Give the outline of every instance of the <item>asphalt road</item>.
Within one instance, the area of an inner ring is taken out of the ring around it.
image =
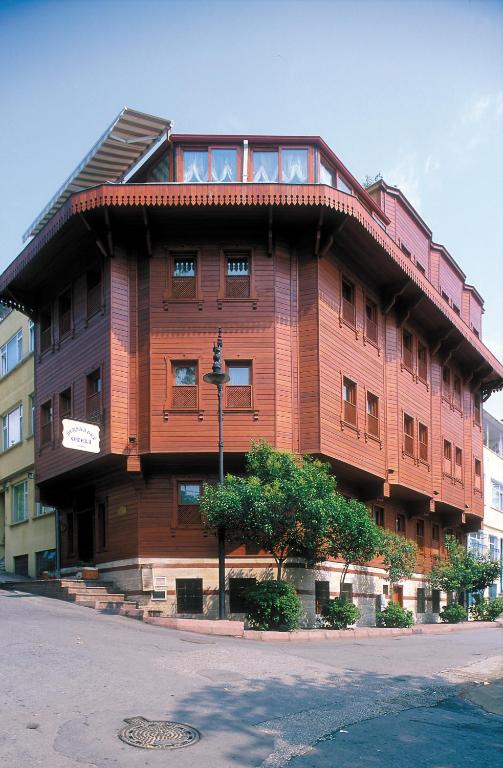
[[[503,720],[458,696],[462,690],[503,677],[503,629],[476,630],[445,635],[418,636],[279,645],[182,633],[48,599],[0,591],[0,767],[5,768],[81,768],[89,765],[98,768],[270,768],[326,768],[364,766],[454,768],[503,761]],[[173,720],[189,724],[201,731],[201,740],[191,747],[166,751],[143,750],[122,743],[117,735],[126,718],[137,716],[155,720]]]

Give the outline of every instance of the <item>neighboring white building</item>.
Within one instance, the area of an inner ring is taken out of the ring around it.
[[[488,555],[494,560],[499,560],[502,565],[499,579],[488,589],[488,596],[492,598],[503,592],[503,424],[484,410],[483,417],[484,439],[483,457],[484,473],[484,514],[482,530],[476,533],[469,534],[468,545],[471,551],[484,555]]]

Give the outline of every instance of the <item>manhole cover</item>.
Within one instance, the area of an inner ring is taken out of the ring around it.
[[[169,721],[151,721],[142,717],[135,717],[124,720],[128,725],[119,732],[119,738],[127,744],[137,747],[149,749],[171,749],[189,746],[196,743],[200,738],[200,733],[194,728],[185,724]]]

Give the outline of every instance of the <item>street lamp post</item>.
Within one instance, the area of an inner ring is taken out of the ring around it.
[[[212,371],[203,376],[204,382],[217,386],[218,410],[218,438],[219,460],[219,484],[222,485],[224,481],[223,446],[223,431],[222,390],[223,384],[229,381],[229,376],[226,372],[222,372],[221,356],[223,343],[221,327],[219,328],[217,341],[213,348],[213,362]],[[219,585],[219,620],[225,619],[225,527],[218,527],[218,563]]]

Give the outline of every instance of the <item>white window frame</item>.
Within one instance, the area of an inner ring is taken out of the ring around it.
[[[30,353],[34,351],[35,341],[35,324],[33,320],[29,320],[28,325],[29,332],[28,335],[28,352]]]
[[[12,486],[11,516],[12,523],[17,523],[22,522],[28,519],[28,482],[29,481],[25,480]],[[23,517],[17,517],[16,510],[16,489],[20,489],[18,488],[23,488],[22,492],[23,494]]]
[[[18,404],[17,406],[2,416],[2,450],[4,451],[22,442],[23,438],[23,404]],[[19,440],[11,441],[10,436],[10,426],[9,419],[14,413],[19,412]]]
[[[23,332],[21,328],[17,333],[12,336],[0,349],[1,376],[4,376],[16,367],[21,361],[23,357]],[[8,361],[8,347],[13,341],[17,350],[17,359],[9,368]]]
[[[503,483],[491,478],[491,506],[503,513]],[[498,504],[495,504],[495,492],[499,495]]]
[[[167,597],[167,576],[158,576],[154,575],[153,580],[152,601],[166,601]],[[162,596],[154,596],[155,593],[162,593]]]

